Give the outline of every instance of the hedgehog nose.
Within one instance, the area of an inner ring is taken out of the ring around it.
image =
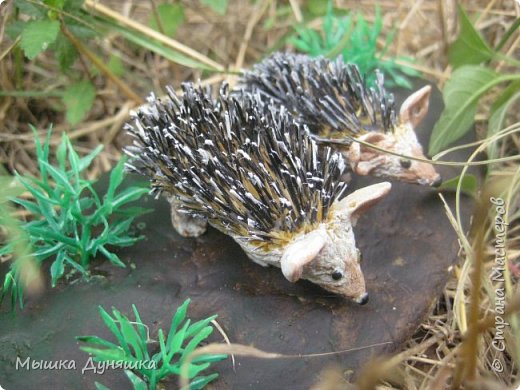
[[[356,298],[356,302],[360,305],[364,305],[369,302],[369,297],[368,293],[364,293],[362,296],[357,299]]]
[[[431,185],[436,188],[439,187],[442,183],[442,178],[439,174],[438,177],[433,181]]]

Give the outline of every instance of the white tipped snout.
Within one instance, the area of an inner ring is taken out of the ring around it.
[[[355,302],[359,304],[359,305],[363,305],[367,304],[369,300],[369,296],[366,292],[362,294],[354,299],[352,300]]]

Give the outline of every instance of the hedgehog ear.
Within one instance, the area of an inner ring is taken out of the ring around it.
[[[360,175],[367,175],[374,168],[367,166],[366,162],[369,162],[372,158],[378,154],[378,151],[362,144],[358,142],[352,142],[349,149],[345,153],[353,171]],[[369,132],[356,138],[360,141],[376,145],[381,141],[385,139],[385,134],[374,132]],[[376,162],[376,166],[380,162]],[[370,156],[366,155],[370,153]]]
[[[288,246],[283,253],[281,260],[281,268],[284,275],[289,282],[297,282],[301,277],[304,266],[314,260],[324,246],[327,240],[326,234],[321,228],[320,230],[316,230],[304,235],[303,237],[288,245]]]
[[[358,140],[375,145],[378,145],[381,141],[385,140],[386,136],[385,134],[377,132],[369,132],[359,137],[358,136]],[[359,154],[371,154],[376,155],[381,153],[377,150],[363,144],[356,142],[353,143],[359,146]]]
[[[359,137],[357,138],[361,141],[372,144],[376,144],[385,138],[385,134],[379,132],[373,131],[371,131],[366,133]],[[365,146],[360,144],[362,148],[363,147]]]
[[[400,109],[399,119],[401,124],[410,124],[412,128],[416,128],[421,122],[427,114],[429,106],[429,102],[431,91],[431,86],[428,85],[413,93],[405,100]]]
[[[354,226],[359,218],[364,212],[377,203],[385,196],[388,194],[391,188],[391,183],[387,182],[383,182],[362,188],[354,192],[339,202],[335,209],[337,217],[343,220],[346,219]]]

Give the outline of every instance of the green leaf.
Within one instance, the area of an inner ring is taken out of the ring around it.
[[[517,18],[509,28],[504,34],[497,45],[496,45],[495,49],[497,52],[500,51],[507,42],[509,39],[520,26],[520,18]]]
[[[26,190],[30,192],[38,202],[41,209],[41,206],[46,204],[59,205],[59,202],[54,199],[50,198],[40,189],[43,186],[39,185],[35,186],[30,183],[36,181],[30,177],[24,178],[18,174],[16,174],[17,180],[24,186]]]
[[[188,329],[186,333],[186,337],[190,337],[198,333],[204,328],[210,324],[217,316],[215,315],[202,320],[197,322],[191,325]]]
[[[84,170],[89,167],[92,162],[99,154],[103,150],[104,146],[105,145],[99,145],[87,155],[80,159],[79,160],[77,164],[77,168],[78,172],[82,172]]]
[[[125,370],[125,373],[131,382],[133,386],[134,390],[148,390],[148,386],[147,386],[146,382],[145,382],[131,371],[129,370]]]
[[[75,336],[78,341],[105,347],[114,349],[117,348],[117,345],[113,343],[94,335],[91,335],[87,336]]]
[[[75,190],[70,183],[67,177],[66,173],[56,168],[50,164],[46,162],[43,162],[44,166],[45,166],[49,173],[55,181],[57,186],[59,186],[63,189],[63,193],[65,190],[71,194],[75,194]]]
[[[318,31],[306,25],[298,25],[294,27],[297,33],[296,37],[289,37],[289,41],[299,50],[313,56],[325,56],[331,58],[341,55],[347,63],[355,63],[366,77],[367,84],[372,87],[375,82],[375,70],[379,69],[388,76],[385,80],[385,85],[391,86],[396,84],[405,87],[411,86],[405,75],[412,72],[409,67],[395,63],[395,58],[384,60],[395,37],[396,29],[385,35],[383,46],[380,50],[378,42],[383,40],[382,34],[383,22],[380,7],[376,6],[374,22],[369,24],[361,13],[353,14],[347,14],[343,17],[338,16],[339,10],[334,10],[329,0],[326,13],[322,20],[322,31]],[[323,13],[317,8],[323,8],[327,2],[306,2],[311,7],[317,7],[316,12]]]
[[[26,21],[19,20],[15,20],[7,24],[7,25],[5,30],[8,36],[13,40],[14,40],[19,36],[20,36],[27,23]]]
[[[125,268],[126,266],[119,258],[117,255],[109,251],[102,245],[99,246],[99,251],[112,263],[122,268]]]
[[[100,315],[105,324],[109,329],[116,337],[120,344],[126,350],[128,350],[128,346],[118,327],[117,327],[113,318],[100,306],[98,307]]]
[[[60,170],[65,171],[66,169],[66,162],[67,144],[65,134],[64,132],[60,143],[56,151],[56,158],[58,162]]]
[[[60,33],[57,38],[55,44],[55,56],[60,66],[60,69],[64,72],[70,69],[70,68],[74,63],[78,55],[78,54],[75,48],[66,36]]]
[[[229,357],[228,356],[227,354],[219,354],[217,355],[206,355],[198,356],[192,360],[192,363],[197,363],[202,362],[206,363],[207,362],[215,362],[223,360]]]
[[[331,1],[315,0],[308,0],[306,3],[307,8],[311,15],[316,16],[322,16],[326,14],[327,12],[328,7],[331,3]]]
[[[60,242],[53,246],[45,246],[39,249],[32,253],[32,256],[36,258],[40,262],[50,256],[51,256],[60,251],[65,247],[65,244],[64,244]]]
[[[107,66],[111,72],[115,75],[119,77],[124,75],[125,71],[125,68],[121,59],[121,58],[115,55],[110,55],[109,60],[107,64]]]
[[[65,0],[64,10],[70,13],[75,13],[80,11],[82,6],[84,2],[84,0]]]
[[[467,65],[456,69],[446,84],[443,93],[445,108],[438,121],[435,125],[430,139],[429,150],[429,154],[434,154],[440,151],[446,146],[459,139],[468,131],[474,120],[477,108],[478,100],[481,96],[499,81],[498,75],[493,71],[483,67],[471,65]]]
[[[83,351],[94,355],[95,357],[94,361],[126,361],[130,360],[128,355],[126,354],[124,350],[119,347],[112,349],[109,348],[105,349],[100,349],[89,347],[79,347]]]
[[[164,30],[165,35],[170,36],[174,36],[179,26],[183,23],[185,18],[184,11],[184,7],[180,4],[172,4],[164,3],[157,6],[157,12],[162,26]],[[157,21],[152,12],[149,20],[149,24],[154,30],[160,31]]]
[[[133,206],[135,207],[130,207],[123,209],[121,209],[117,210],[117,215],[121,216],[130,217],[135,217],[149,213],[154,211],[154,209],[150,208],[145,208],[137,206]]]
[[[210,363],[204,363],[202,364],[190,364],[188,371],[188,376],[189,378],[193,378],[197,376],[200,372],[206,370],[210,365]]]
[[[88,275],[88,272],[82,265],[71,259],[67,256],[65,259],[65,262],[74,268],[83,275]]]
[[[492,105],[491,108],[488,123],[487,137],[490,137],[506,127],[506,116],[516,101],[520,100],[520,81],[512,83],[506,88]],[[498,149],[499,141],[495,141],[488,146],[488,156],[493,159],[498,157]]]
[[[147,341],[148,338],[146,328],[135,305],[136,304],[132,304],[132,309],[134,313],[136,325],[137,328],[140,336],[142,340]],[[148,353],[145,354],[148,356]]]
[[[96,94],[95,87],[87,80],[83,80],[74,84],[73,84],[66,89],[63,96],[63,100],[67,110],[66,115],[67,120],[72,126],[80,122],[90,110],[93,104]]]
[[[208,384],[219,376],[217,373],[213,373],[215,374],[210,374],[212,375],[198,377],[191,381],[190,386],[190,390],[198,390],[202,389]]]
[[[492,58],[494,54],[493,50],[486,43],[475,29],[464,10],[459,3],[458,8],[460,27],[460,32],[458,37],[449,48],[448,53],[449,63],[455,68],[465,65],[475,64],[479,64]]]
[[[115,197],[112,204],[113,210],[117,210],[120,207],[130,202],[135,201],[139,199],[144,195],[149,193],[149,189],[145,188],[133,187],[129,187],[123,191]]]
[[[63,9],[65,2],[65,0],[44,0],[43,3],[48,5],[51,7],[58,9]]]
[[[476,197],[478,187],[477,178],[473,175],[469,174],[462,177],[461,190],[462,192],[473,197]],[[442,191],[445,190],[456,190],[461,177],[458,176],[445,181],[444,181],[438,189]]]
[[[58,254],[55,261],[52,264],[50,270],[51,273],[52,287],[55,287],[58,280],[59,279],[63,276],[64,270],[64,266],[65,252],[62,251],[58,253]]]
[[[42,214],[41,210],[37,204],[33,202],[29,201],[19,198],[16,198],[12,199],[13,202],[22,206],[28,211],[32,213],[35,217]]]
[[[123,316],[119,311],[113,310],[114,315],[118,321],[123,336],[127,342],[132,348],[134,350],[134,354],[138,361],[142,361],[144,357],[144,349],[147,347],[141,343],[141,340],[136,330],[130,323],[127,317]]]
[[[202,341],[208,337],[213,331],[213,327],[212,326],[208,326],[204,328],[198,333],[198,334],[193,337],[185,348],[182,354],[181,361],[184,361],[185,358],[191,354],[200,343]]]
[[[118,188],[123,181],[124,177],[124,165],[127,159],[122,157],[116,166],[112,169],[109,180],[109,184],[106,195],[105,202],[110,203],[112,202],[115,194],[116,189]]]
[[[72,34],[77,38],[83,41],[85,41],[95,37],[99,34],[94,30],[87,26],[83,24],[75,24],[78,22],[74,21],[69,21],[69,23],[67,23],[67,27]],[[85,15],[80,16],[84,19]]]
[[[20,44],[27,58],[31,60],[43,51],[47,49],[56,39],[60,28],[59,22],[54,20],[37,20],[28,22],[23,31],[22,31]]]
[[[70,171],[73,175],[77,183],[80,179],[79,174],[80,173],[79,166],[79,157],[75,150],[74,149],[72,144],[66,135],[65,133],[63,137],[66,137],[66,142],[68,153],[68,158],[70,167]]]
[[[43,7],[38,6],[26,0],[17,0],[13,2],[16,7],[20,10],[20,12],[26,15],[36,18],[40,18],[44,17],[46,13],[46,9]]]
[[[217,13],[221,15],[225,15],[227,8],[228,4],[228,0],[201,0],[202,4],[209,6],[214,11]]]
[[[95,382],[96,389],[99,390],[110,390],[109,388],[98,382]]]
[[[29,233],[32,236],[46,240],[55,240],[63,243],[69,245],[74,248],[77,247],[77,242],[74,238],[68,237],[60,233],[52,231],[47,228],[38,227],[34,226],[30,226],[26,225],[26,229]]]
[[[190,319],[187,319],[182,328],[177,332],[171,340],[171,343],[166,344],[168,345],[169,352],[167,357],[165,361],[169,362],[175,353],[179,352],[181,349],[182,345],[185,341],[186,337],[185,336],[186,331],[188,328],[190,324]]]
[[[97,22],[113,31],[118,32],[121,36],[139,46],[155,53],[175,63],[191,68],[202,70],[214,71],[215,69],[190,58],[178,52],[167,47],[160,43],[134,31],[120,26],[109,20],[100,20]]]
[[[172,318],[172,322],[171,325],[167,339],[167,344],[170,345],[175,334],[179,326],[186,317],[187,311],[191,301],[188,297],[184,302],[176,311]]]

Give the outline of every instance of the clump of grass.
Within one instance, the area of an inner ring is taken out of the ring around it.
[[[158,329],[158,338],[159,350],[152,355],[150,346],[158,343],[150,338],[148,326],[143,323],[135,305],[131,305],[136,320],[131,321],[116,309],[112,308],[113,318],[100,306],[99,311],[105,324],[116,338],[118,343],[111,342],[96,336],[78,336],[76,339],[92,346],[82,346],[81,350],[93,355],[93,362],[107,362],[125,367],[132,367],[132,371],[126,368],[125,373],[132,383],[135,389],[156,389],[160,381],[171,375],[180,375],[182,365],[191,353],[213,332],[213,328],[210,324],[217,316],[215,315],[191,324],[191,320],[186,318],[190,299],[187,299],[176,311],[172,318],[171,325],[167,336],[162,329]],[[199,356],[189,362],[188,377],[190,381],[190,389],[201,389],[218,377],[217,373],[205,375],[198,375],[203,371],[209,368],[212,363],[228,358],[225,354]],[[96,383],[97,389],[108,389],[103,385]]]
[[[83,158],[79,158],[65,132],[56,153],[57,166],[50,165],[49,160],[51,129],[47,132],[47,136],[42,146],[33,127],[40,178],[16,175],[17,179],[32,196],[34,201],[27,200],[20,197],[10,198],[13,202],[21,206],[31,213],[34,219],[21,225],[21,229],[27,233],[31,249],[29,254],[39,265],[52,258],[50,271],[53,288],[62,277],[78,273],[85,278],[90,277],[89,266],[90,260],[100,254],[117,266],[126,267],[116,254],[111,251],[111,247],[130,246],[143,237],[132,237],[128,232],[134,219],[148,210],[138,207],[124,207],[148,193],[148,188],[133,186],[117,192],[124,178],[124,159],[121,160],[111,172],[108,189],[102,198],[93,187],[94,181],[86,179],[82,174],[101,151],[102,145]],[[22,256],[12,263],[10,271],[5,276],[0,298],[2,299],[10,292],[13,306],[18,301],[23,308],[23,283],[21,283],[21,272],[26,256]],[[14,251],[18,244],[18,240],[13,240],[0,249],[0,255],[5,255]]]
[[[382,33],[383,23],[380,8],[376,7],[374,24],[370,25],[360,12],[356,16],[349,14],[343,17],[336,16],[333,11],[332,2],[329,2],[326,15],[323,20],[323,29],[321,33],[311,28],[305,26],[295,27],[297,34],[289,40],[299,51],[315,56],[335,57],[341,54],[346,62],[355,63],[366,76],[369,85],[375,85],[375,69],[379,69],[387,75],[385,83],[388,87],[396,85],[411,89],[412,85],[406,76],[419,76],[418,72],[410,68],[396,63],[397,59],[412,63],[412,59],[404,56],[393,57],[388,59],[384,59],[394,39],[396,30],[394,30],[387,35],[382,49],[378,49],[378,40]]]

